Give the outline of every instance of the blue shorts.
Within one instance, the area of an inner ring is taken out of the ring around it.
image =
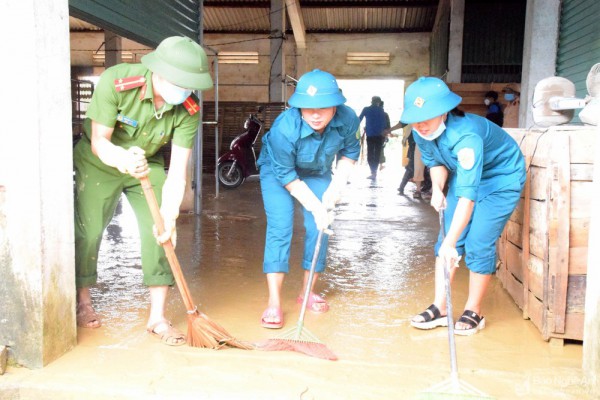
[[[459,255],[465,255],[465,262],[469,270],[481,274],[493,274],[496,270],[496,243],[502,232],[509,218],[518,204],[523,186],[519,181],[493,192],[484,198],[476,201],[471,219],[457,242],[456,249]],[[450,182],[450,188],[446,197],[447,207],[444,212],[446,233],[450,227],[458,201],[454,191],[452,183]],[[441,232],[434,248],[436,257],[442,241]]]

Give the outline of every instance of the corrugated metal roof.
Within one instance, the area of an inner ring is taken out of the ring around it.
[[[339,33],[366,32],[370,33],[385,32],[430,32],[433,26],[439,0],[363,1],[365,0],[309,0],[300,2],[300,8],[307,33]],[[242,0],[231,0],[217,1],[205,0],[204,5],[204,28],[206,33],[270,33],[270,1]]]
[[[406,32],[431,32],[434,22],[439,0],[378,0],[374,1],[356,0],[300,0],[300,8],[307,33],[351,33]],[[204,33],[270,33],[270,22],[271,4],[269,0],[204,0]],[[70,16],[71,31],[99,30],[96,26]],[[291,25],[288,20],[288,32],[291,33]]]
[[[100,28],[92,24],[75,17],[70,16],[69,19],[70,30],[73,31],[92,31],[101,30]]]

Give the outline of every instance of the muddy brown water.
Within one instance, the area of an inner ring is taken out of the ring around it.
[[[99,284],[91,290],[95,306],[103,319],[102,329],[78,329],[78,347],[41,370],[10,367],[0,381],[0,398],[111,399],[389,399],[413,398],[435,383],[449,378],[450,366],[446,329],[420,331],[410,327],[409,319],[431,303],[433,286],[433,247],[438,231],[437,213],[424,201],[396,194],[401,170],[388,166],[376,183],[366,179],[368,172],[363,166],[355,174],[337,211],[328,253],[328,267],[316,289],[330,302],[331,310],[323,315],[308,313],[304,325],[338,355],[339,361],[324,361],[293,352],[269,352],[228,349],[219,351],[163,345],[144,331],[148,308],[148,290],[142,286],[136,223],[128,204],[123,202],[105,235],[100,257]],[[266,306],[267,288],[262,269],[265,222],[258,180],[251,179],[235,190],[222,189],[216,200],[213,176],[204,178],[202,215],[182,215],[178,222],[178,257],[198,308],[239,338],[252,341],[275,337],[283,331],[261,329],[259,317]],[[539,331],[522,314],[498,280],[494,279],[482,307],[488,326],[473,337],[456,337],[460,378],[498,399],[591,399],[581,372],[582,347],[579,342],[556,346],[542,340]],[[300,310],[295,300],[300,290],[303,230],[301,213],[297,211],[291,258],[291,270],[283,286],[285,329],[294,328]],[[167,314],[177,328],[186,331],[186,316],[178,292],[174,287],[169,297]],[[466,299],[468,270],[460,267],[453,290],[453,304],[458,317]]]

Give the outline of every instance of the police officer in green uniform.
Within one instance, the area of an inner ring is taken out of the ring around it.
[[[125,194],[136,215],[141,238],[143,283],[149,287],[151,307],[147,330],[169,345],[185,344],[185,337],[163,316],[169,286],[175,282],[161,244],[170,239],[175,245],[176,237],[175,223],[185,190],[187,166],[199,124],[199,105],[191,90],[205,90],[213,87],[206,54],[200,45],[188,38],[176,36],[164,39],[154,51],[142,57],[141,64],[120,64],[107,69],[102,75],[94,92],[84,123],[84,136],[74,148],[74,162],[76,174],[75,215],[77,308],[77,322],[80,327],[99,328],[102,322],[92,306],[89,288],[97,282],[97,259],[103,232],[112,218],[121,194]],[[149,177],[160,204],[165,227],[164,235],[156,235],[150,211],[138,178]],[[170,141],[172,145],[168,176],[165,172],[163,156],[157,151]]]

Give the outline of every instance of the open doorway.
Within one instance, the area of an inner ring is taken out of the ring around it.
[[[397,124],[403,109],[405,81],[400,79],[338,79],[338,84],[347,100],[346,104],[354,110],[358,116],[364,107],[370,106],[372,96],[379,96],[384,103],[384,110],[389,115],[391,127]],[[393,172],[399,175],[403,172],[402,161],[402,146],[401,142],[402,131],[398,130],[393,133],[399,134],[399,137],[390,139],[386,144],[384,149],[385,163],[382,167],[386,168],[388,172]],[[361,156],[360,164],[365,166],[366,160]],[[365,121],[364,118],[361,124],[361,133],[363,132]]]

